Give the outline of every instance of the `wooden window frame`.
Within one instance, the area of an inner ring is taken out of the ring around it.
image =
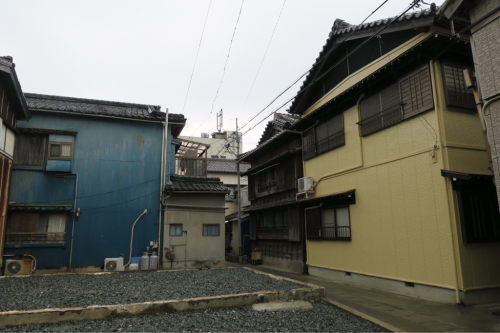
[[[445,95],[446,107],[454,107],[458,108],[472,110],[476,112],[477,108],[473,94],[472,94],[470,102],[465,101],[453,100],[450,96],[450,89],[458,89],[448,85],[447,75],[446,73],[447,67],[451,67],[451,71],[452,70],[456,69],[460,71],[460,75],[462,78],[464,69],[469,69],[474,72],[474,67],[447,61],[443,61],[441,68],[442,72],[443,86]],[[466,86],[463,86],[463,92],[466,96],[468,94],[468,90]],[[465,84],[465,80],[464,77],[462,83]]]
[[[270,191],[271,189],[275,189],[277,186],[277,171],[276,166],[273,166],[260,172],[256,174],[257,186],[257,193],[262,193]],[[263,183],[262,179],[260,178],[264,175],[266,175],[266,181]],[[273,175],[273,179],[271,179],[271,175]]]
[[[350,205],[329,205],[319,208],[320,207],[312,209],[315,212],[312,212],[308,215],[317,215],[315,221],[306,220],[307,225],[307,236],[307,240],[314,240],[337,241],[352,241],[352,233],[351,220]],[[338,228],[346,228],[344,227],[338,227],[336,219],[336,211],[340,208],[347,208],[349,215],[349,226],[347,227],[349,231],[349,237],[338,237]],[[322,215],[322,211],[334,209],[335,219],[335,237],[326,237],[323,231],[324,227],[323,226]],[[308,214],[306,209],[306,219]]]
[[[66,214],[66,221],[64,225],[64,232],[54,232],[24,231],[6,231],[6,244],[33,244],[56,243],[64,243],[66,239],[66,234],[68,226],[68,219],[69,213],[67,212],[54,211],[34,212],[16,212],[18,211],[8,214],[23,214],[38,215],[37,228],[40,220],[40,215],[62,214]],[[11,217],[10,215],[7,224],[11,222]],[[11,228],[9,225],[9,229]]]
[[[202,232],[202,236],[205,237],[216,237],[220,236],[220,224],[203,224]],[[205,226],[217,226],[218,228],[218,234],[216,235],[205,235]]]
[[[345,145],[344,118],[344,114],[343,112],[331,117],[327,118],[322,124],[314,127],[307,131],[302,140],[303,146],[303,160],[308,160],[320,155],[321,155]],[[327,129],[328,135],[324,138],[318,141],[317,136],[318,134],[317,129],[319,126],[328,124],[332,119],[339,117],[342,124],[341,129],[331,134],[329,133],[327,125]],[[324,141],[327,141],[328,148],[319,151],[320,141],[322,145]],[[334,143],[336,139],[338,142]]]
[[[175,224],[170,224],[169,227],[169,237],[182,237],[183,235],[184,230],[183,228],[183,224],[181,223],[173,223]],[[172,226],[181,226],[181,234],[179,235],[172,235]]]
[[[73,158],[73,143],[71,142],[63,142],[53,141],[49,141],[47,156],[48,159],[70,160]],[[62,150],[62,145],[69,145],[70,147],[70,156],[58,156],[60,157],[55,156],[51,156],[51,147],[54,145],[60,145],[61,147],[61,152]]]

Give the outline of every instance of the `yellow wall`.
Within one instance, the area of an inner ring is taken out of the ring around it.
[[[500,245],[478,244],[464,246],[461,238],[456,203],[450,180],[441,176],[441,169],[470,172],[485,172],[488,165],[480,124],[477,116],[474,112],[446,109],[439,63],[431,63],[431,70],[436,109],[360,139],[358,125],[359,115],[357,106],[344,112],[345,146],[304,162],[304,176],[312,176],[316,185],[316,197],[356,188],[356,204],[350,206],[352,240],[347,242],[333,241],[308,241],[308,265],[449,288],[466,289],[500,285]],[[353,74],[362,78],[364,73]]]
[[[440,130],[443,134],[444,168],[448,170],[477,173],[490,173],[485,143],[479,119],[476,111],[457,108],[448,108],[444,99],[443,84],[437,84],[438,95],[437,104],[440,110],[441,124]],[[459,265],[460,269],[459,280],[460,288],[466,290],[497,286],[500,286],[500,244],[491,243],[463,245],[458,206],[456,194],[452,189],[451,180],[447,179],[447,193],[450,203],[450,212],[453,219],[453,229],[456,241],[455,245],[459,258]],[[437,82],[443,82],[441,73],[440,64],[436,62],[433,67]]]

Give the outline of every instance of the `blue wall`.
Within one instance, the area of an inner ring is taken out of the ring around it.
[[[163,124],[156,123],[86,116],[78,116],[53,113],[34,112],[30,122],[18,122],[19,127],[55,129],[78,131],[74,143],[72,166],[72,173],[78,173],[78,196],[76,208],[80,208],[80,218],[75,221],[72,267],[93,266],[103,266],[105,258],[113,258],[123,254],[125,264],[129,257],[131,229],[134,222],[145,209],[149,211],[137,223],[134,231],[133,256],[140,256],[149,242],[158,239],[162,136]],[[24,170],[17,166],[13,173],[10,202],[51,205],[74,205],[75,177],[63,178],[54,178],[54,173],[41,170]],[[68,267],[73,215],[69,213],[66,231],[66,241],[63,246],[59,244],[22,245],[19,249],[7,244],[5,254],[20,254],[27,253],[36,257],[38,268]]]

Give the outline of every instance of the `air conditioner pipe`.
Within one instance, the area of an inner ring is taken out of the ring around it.
[[[33,255],[27,254],[22,254],[21,256],[25,257],[27,256],[32,258],[33,260],[31,271],[30,273],[33,273],[36,269],[36,259]],[[11,254],[13,255],[3,255],[3,257],[14,257],[19,255]]]
[[[137,219],[134,223],[132,227],[131,235],[130,248],[129,260],[127,264],[123,266],[125,267],[129,266],[131,262],[132,250],[133,239],[134,229],[136,224],[143,215],[147,213],[147,209],[144,210],[144,211]]]

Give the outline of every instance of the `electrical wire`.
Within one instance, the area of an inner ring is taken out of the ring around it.
[[[190,89],[190,87],[194,73],[195,70],[198,57],[202,42],[205,30],[206,25],[210,11],[212,0],[210,0],[210,1],[207,12],[200,39],[196,55],[194,64],[191,75],[186,94],[185,99],[183,106],[182,113],[183,114],[187,100]]]
[[[371,36],[353,50],[332,66],[330,67],[312,82],[297,92],[295,95],[256,124],[243,133],[242,136],[244,135],[261,123],[266,119],[285,106],[291,101],[297,97],[305,91],[331,71],[339,65],[346,59],[356,52],[367,43],[394,22],[400,18],[419,3],[420,0],[413,0],[412,2],[403,12],[393,19]],[[248,122],[241,127],[242,128],[254,119],[266,109],[267,109],[270,104],[261,111]]]
[[[263,112],[270,106],[280,97],[290,89],[306,75],[311,71],[312,71],[316,64],[320,62],[329,56],[333,51],[347,40],[357,30],[353,30],[339,43],[335,46],[331,48],[328,52],[318,59],[307,71],[302,74],[290,85],[276,97],[263,109],[258,113],[251,119],[240,127],[241,129],[248,125],[254,119]],[[382,4],[378,6],[375,10],[362,21],[359,25],[363,24],[376,12],[384,5],[390,0],[384,0]],[[416,1],[418,0],[413,0]]]
[[[194,136],[194,133],[205,123],[209,120],[211,115],[212,115],[215,102],[218,96],[220,88],[223,82],[225,76],[226,68],[229,59],[233,41],[237,29],[241,14],[244,2],[244,0],[242,0],[239,12],[234,30],[231,38],[228,52],[224,66],[223,71],[223,73],[213,101],[209,115],[206,120],[201,123],[193,132],[192,136]]]
[[[160,190],[156,190],[156,191],[133,199],[121,202],[114,204],[97,207],[86,208],[86,209],[81,212],[85,212],[99,209],[111,207],[127,203],[133,201],[138,200],[145,197],[155,194],[156,194],[161,191]]]
[[[273,30],[269,41],[260,64],[257,72],[255,76],[249,92],[242,108],[240,111],[239,115],[241,115],[241,113],[244,109],[246,105],[254,86],[257,78],[260,72],[262,66],[267,54],[268,50],[270,46],[277,27],[286,2],[286,0],[284,0],[283,4],[280,11],[275,25]]]

